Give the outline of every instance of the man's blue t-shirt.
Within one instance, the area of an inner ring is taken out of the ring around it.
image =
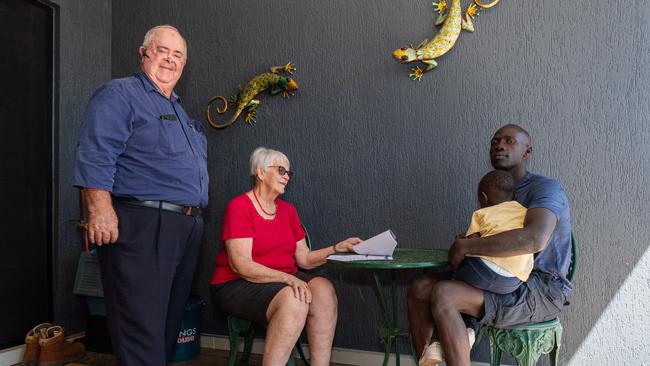
[[[556,227],[545,249],[535,255],[534,270],[548,273],[564,281],[565,293],[571,290],[572,286],[566,278],[571,260],[571,231],[570,210],[566,194],[559,182],[553,179],[536,174],[528,172],[524,178],[519,182],[515,192],[515,199],[527,209],[544,208],[549,210],[555,214],[557,221]]]

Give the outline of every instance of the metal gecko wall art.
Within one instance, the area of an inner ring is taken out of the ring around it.
[[[282,66],[275,66],[270,69],[270,72],[263,73],[256,76],[248,82],[245,86],[241,88],[239,93],[227,99],[223,96],[215,96],[209,101],[206,112],[208,123],[214,128],[219,129],[227,127],[235,123],[244,110],[247,110],[245,121],[252,125],[256,122],[256,109],[262,101],[255,99],[257,95],[265,90],[270,89],[270,93],[273,95],[280,93],[285,97],[292,96],[298,88],[298,84],[289,76],[296,70],[295,66],[290,62]],[[216,108],[216,112],[220,115],[226,113],[229,105],[235,105],[236,107],[234,114],[227,122],[220,124],[213,121],[211,114],[211,105],[215,102],[220,100],[223,104],[222,108]],[[282,76],[281,72],[287,74]]]
[[[473,0],[474,3],[469,5],[464,16],[462,15],[461,4],[461,0],[451,0],[451,6],[449,7],[446,0],[439,0],[433,3],[434,10],[438,12],[439,16],[435,22],[436,26],[443,24],[439,31],[431,40],[427,39],[423,40],[416,48],[411,45],[397,49],[392,54],[397,61],[407,64],[418,60],[428,66],[424,70],[417,66],[411,69],[409,76],[414,80],[420,81],[424,73],[432,70],[438,65],[435,59],[445,54],[453,47],[459,36],[462,30],[470,32],[474,32],[473,19],[478,13],[478,8],[487,9],[496,5],[501,0],[495,0],[488,4],[484,4],[477,0]]]

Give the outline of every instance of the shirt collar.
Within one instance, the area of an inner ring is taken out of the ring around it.
[[[142,82],[145,89],[148,92],[154,91],[166,98],[166,97],[155,85],[143,71],[139,71],[135,73],[135,76],[139,77]],[[172,91],[170,100],[173,102],[181,102],[180,97],[173,91]]]
[[[517,183],[517,188],[518,188],[522,187],[528,183],[531,178],[531,174],[532,175],[529,171],[526,171],[526,173],[522,179]]]

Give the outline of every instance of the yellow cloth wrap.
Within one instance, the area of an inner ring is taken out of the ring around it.
[[[527,209],[516,201],[508,201],[500,204],[480,209],[473,213],[471,222],[465,236],[468,236],[478,232],[482,238],[484,237],[515,229],[522,228],[526,214]],[[527,280],[533,268],[534,259],[533,254],[527,254],[509,257],[493,257],[489,256],[467,255],[485,259],[495,264],[504,269],[523,281]]]

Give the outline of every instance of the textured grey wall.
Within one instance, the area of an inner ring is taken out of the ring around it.
[[[53,249],[54,320],[66,326],[68,334],[73,334],[85,328],[86,305],[83,299],[72,294],[76,267],[82,247],[81,236],[75,225],[80,217],[77,189],[73,188],[73,166],[78,133],[86,103],[98,85],[110,78],[111,46],[111,9],[110,0],[74,1],[58,0],[53,2],[59,6],[60,39],[59,43],[58,124],[58,162],[56,177],[58,174],[58,210],[55,214],[58,220],[57,231],[57,244]]]
[[[576,291],[570,308],[561,316],[566,328],[561,358],[569,361],[647,248],[649,183],[648,68],[648,9],[639,0],[616,4],[603,0],[586,3],[559,0],[504,2],[475,19],[476,34],[463,33],[454,49],[439,60],[439,67],[418,83],[407,79],[408,68],[390,59],[392,49],[432,36],[434,16],[429,1],[303,1],[274,0],[262,1],[112,1],[112,77],[127,75],[138,68],[137,48],[146,29],[158,23],[172,23],[181,29],[189,44],[189,62],[178,90],[190,114],[202,119],[205,105],[212,95],[232,94],[251,77],[273,65],[294,61],[298,68],[295,77],[301,88],[293,99],[263,96],[256,127],[241,122],[223,131],[208,130],[211,182],[203,255],[195,277],[196,291],[208,299],[208,286],[226,201],[248,188],[246,161],[254,146],[264,145],[286,151],[297,174],[284,198],[295,204],[318,248],[352,235],[368,236],[390,228],[396,232],[401,247],[448,247],[454,234],[463,231],[476,204],[474,194],[477,179],[489,168],[487,154],[489,137],[498,126],[508,122],[520,123],[533,134],[535,150],[530,169],[559,179],[567,190],[572,206],[574,228],[581,245]],[[368,275],[350,270],[339,274],[329,266],[341,303],[335,346],[379,351],[375,332],[382,314]],[[224,334],[223,318],[205,309],[204,332]],[[637,314],[625,309],[607,310],[627,313],[628,320],[638,320]],[[475,353],[476,360],[488,360],[484,347]],[[414,273],[402,275],[402,284]]]

